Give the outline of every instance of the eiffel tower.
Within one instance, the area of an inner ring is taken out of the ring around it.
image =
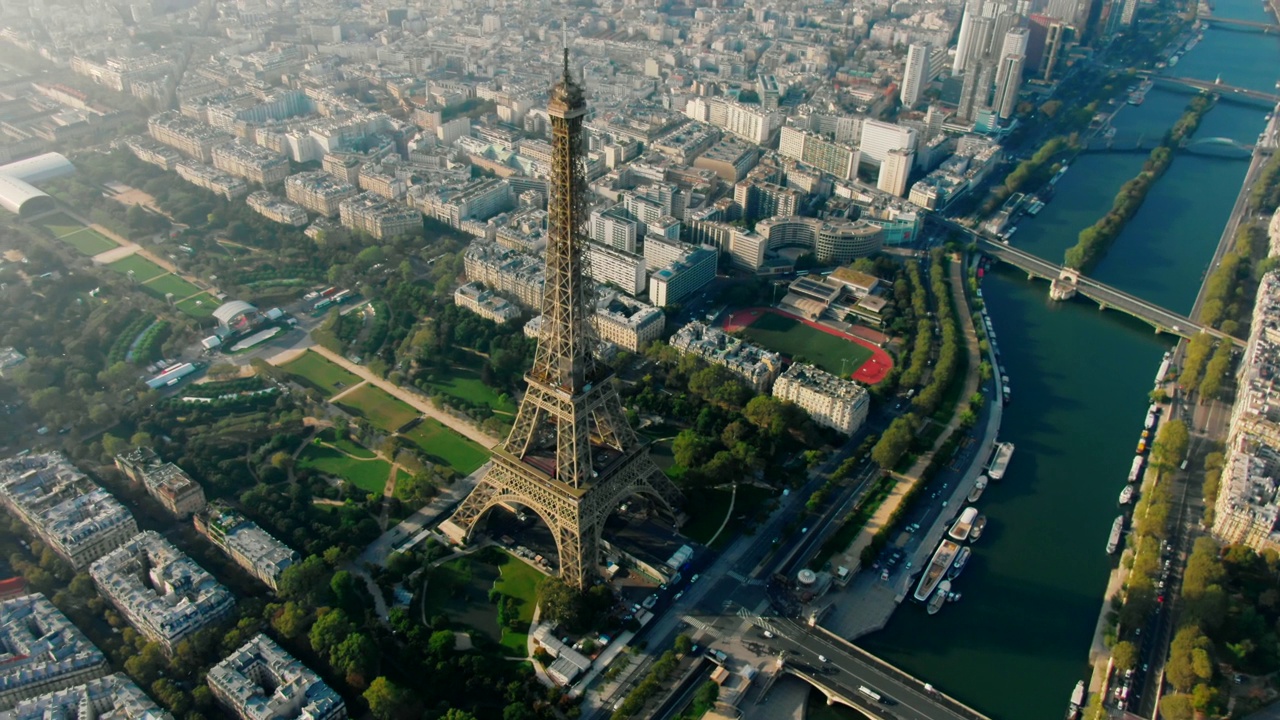
[[[485,513],[496,504],[521,505],[540,515],[557,542],[562,580],[579,589],[586,588],[600,560],[599,543],[605,519],[624,499],[639,494],[653,497],[672,514],[682,498],[673,484],[657,467],[628,423],[608,369],[597,363],[592,351],[598,341],[590,321],[594,289],[583,273],[587,201],[582,127],[587,111],[585,92],[570,74],[568,47],[564,49],[563,77],[552,89],[548,108],[553,134],[543,322],[532,369],[526,376],[528,388],[508,438],[492,449],[493,464],[443,529],[459,541],[469,536]]]

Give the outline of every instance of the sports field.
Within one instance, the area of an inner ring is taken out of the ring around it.
[[[761,316],[744,330],[744,334],[748,339],[769,349],[785,354],[792,358],[801,357],[806,361],[834,374],[850,373],[873,355],[867,348],[847,340],[827,334],[812,328],[792,318],[770,313]]]
[[[295,359],[283,365],[282,368],[297,378],[303,385],[307,385],[326,393],[331,396],[360,382],[360,378],[315,352],[307,351]]]
[[[171,274],[165,274],[144,283],[144,289],[162,298],[171,293],[177,301],[200,293],[201,289],[181,277]]]
[[[61,237],[85,228],[85,225],[64,213],[59,212],[43,218],[35,224],[46,229],[56,237]]]
[[[484,405],[496,411],[508,413],[515,413],[515,404],[508,398],[500,400],[502,393],[486,385],[480,380],[479,373],[468,368],[454,367],[449,370],[447,376],[435,373],[427,383],[431,389],[476,405]]]
[[[371,493],[381,494],[390,473],[390,464],[384,460],[378,459],[353,458],[333,448],[314,443],[305,449],[299,458],[299,465],[304,468],[309,468],[347,480],[358,487]]]
[[[724,323],[726,330],[741,331],[745,338],[766,348],[782,354],[793,360],[800,359],[836,375],[843,375],[867,384],[874,384],[882,381],[894,364],[888,353],[866,341],[829,327],[801,319],[777,310],[762,308],[753,308],[732,312]]]
[[[200,318],[211,317],[213,312],[219,305],[218,301],[212,296],[207,293],[202,293],[177,303],[177,308],[181,311],[193,317]]]
[[[402,435],[420,448],[432,461],[449,465],[462,475],[468,475],[489,460],[489,454],[486,449],[448,428],[432,418],[425,418],[421,423]]]
[[[119,246],[116,242],[89,228],[84,228],[78,231],[59,237],[59,241],[70,245],[83,255],[91,257]]]
[[[387,431],[393,432],[420,414],[406,403],[392,396],[383,390],[373,385],[365,385],[344,396],[337,402],[338,406],[352,414],[366,419],[374,425]]]
[[[129,271],[133,271],[134,281],[144,283],[167,273],[165,269],[144,257],[137,255],[132,255],[109,264],[108,268],[123,275],[127,275]]]

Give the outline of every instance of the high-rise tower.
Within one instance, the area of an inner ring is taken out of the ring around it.
[[[905,108],[911,108],[918,102],[929,80],[930,52],[930,47],[928,43],[912,43],[909,48],[904,68],[903,80],[900,91],[900,99]]]
[[[648,495],[673,512],[680,499],[679,491],[657,467],[627,421],[608,369],[596,363],[593,352],[597,340],[591,323],[593,288],[583,271],[588,219],[582,127],[587,108],[584,90],[570,74],[567,46],[562,77],[551,92],[548,108],[553,135],[543,319],[533,367],[526,376],[528,387],[507,440],[492,449],[493,464],[443,529],[457,541],[469,536],[485,513],[496,504],[521,505],[541,516],[557,542],[561,576],[571,587],[586,588],[599,560],[600,534],[607,516],[625,499],[636,494]]]

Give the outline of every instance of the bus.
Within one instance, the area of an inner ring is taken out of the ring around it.
[[[866,686],[860,686],[857,691],[865,697],[875,702],[882,702],[882,696]]]

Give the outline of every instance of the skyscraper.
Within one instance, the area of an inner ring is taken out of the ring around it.
[[[900,99],[903,106],[909,108],[914,106],[920,99],[924,86],[928,81],[930,57],[930,46],[926,43],[912,43],[909,48],[906,60],[900,94]]]
[[[998,75],[1000,76],[996,83],[996,94],[993,106],[996,110],[1001,120],[1007,120],[1013,116],[1017,103],[1017,99],[1020,91],[1025,55],[1017,54],[1003,57],[1000,64]]]
[[[952,75],[958,75],[966,70],[972,43],[973,27],[973,21],[980,11],[973,7],[975,2],[971,0],[965,6],[963,11],[952,68]],[[981,0],[976,0],[979,5]]]

